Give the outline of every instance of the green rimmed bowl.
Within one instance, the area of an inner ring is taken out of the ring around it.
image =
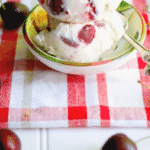
[[[36,34],[40,31],[48,27],[48,23],[47,14],[45,10],[39,5],[37,5],[29,14],[24,23],[23,29],[24,37],[25,40],[29,49],[33,54],[38,59],[47,66],[59,71],[70,74],[87,75],[96,74],[105,72],[113,70],[127,62],[127,61],[133,57],[133,53],[135,52],[133,46],[123,38],[121,38],[117,45],[117,46],[114,50],[109,52],[97,62],[81,63],[72,62],[60,59],[49,54],[44,51],[33,42],[33,39]],[[117,11],[124,15],[128,21],[128,30],[127,28],[126,32],[128,35],[136,40],[141,44],[142,44],[145,38],[146,34],[146,25],[144,20],[142,17],[134,7],[127,3],[123,1],[122,2],[118,8]]]

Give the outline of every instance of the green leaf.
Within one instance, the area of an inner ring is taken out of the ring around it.
[[[126,2],[124,1],[122,1],[117,9],[118,13],[119,12],[125,11],[131,8],[133,8],[133,6],[132,6]]]

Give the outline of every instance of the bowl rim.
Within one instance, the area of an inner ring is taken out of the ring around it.
[[[61,59],[57,57],[55,57],[45,52],[36,45],[33,41],[28,35],[26,28],[26,25],[31,15],[34,11],[36,9],[39,7],[43,8],[42,7],[40,4],[37,4],[30,12],[26,18],[23,25],[23,36],[27,44],[36,52],[43,57],[51,61],[53,61],[57,63],[60,63],[64,65],[75,66],[81,67],[92,66],[96,66],[105,64],[110,63],[110,62],[120,58],[126,55],[131,53],[136,48],[132,47],[125,53],[119,56],[115,57],[112,59],[100,61],[94,62],[81,63],[79,62],[73,62],[66,60]],[[145,21],[143,17],[134,6],[131,5],[124,1],[122,1],[120,5],[121,6],[117,8],[117,11],[120,12],[126,11],[132,8],[133,8],[140,18],[141,19],[142,27],[141,36],[138,42],[141,44],[144,40],[146,36],[146,33],[147,29]],[[131,16],[132,18],[132,15]]]

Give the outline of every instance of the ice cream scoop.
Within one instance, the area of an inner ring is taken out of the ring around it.
[[[121,38],[124,32],[124,25],[121,16],[118,12],[114,11],[115,12],[110,12],[105,14],[102,21],[97,20],[80,24],[68,23],[60,21],[50,16],[49,17],[49,25],[50,31],[46,30],[42,31],[34,37],[34,42],[48,53],[61,59],[70,61],[74,62],[85,63],[90,62],[94,62],[98,61],[101,54],[111,49],[114,44]]]
[[[41,5],[46,11],[49,15],[57,19],[68,22],[75,23],[82,23],[91,21],[96,20],[101,20],[103,16],[103,13],[110,11],[114,11],[118,7],[122,0],[114,0],[116,1],[108,0],[39,0],[39,1]]]

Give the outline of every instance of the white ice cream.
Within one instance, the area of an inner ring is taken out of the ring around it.
[[[76,23],[80,23],[87,22],[95,20],[100,20],[102,19],[104,14],[107,12],[116,10],[122,0],[39,0],[39,1],[48,14],[57,19],[68,22]]]
[[[112,47],[122,36],[124,32],[124,23],[120,14],[115,11],[105,13],[104,14],[101,21],[95,20],[97,21],[92,21],[87,23],[79,24],[66,23],[62,22],[58,23],[58,20],[51,18],[53,21],[51,22],[52,26],[52,31],[50,31],[50,32],[46,30],[42,31],[37,35],[35,36],[34,41],[41,47],[43,47],[46,52],[54,55],[59,58],[75,62],[93,62],[98,61],[101,54],[112,48]]]

